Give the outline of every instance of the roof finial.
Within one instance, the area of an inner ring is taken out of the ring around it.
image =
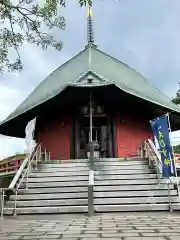
[[[92,8],[89,3],[88,7],[88,11],[87,26],[87,35],[88,45],[91,44],[93,45],[94,43],[94,34],[93,29],[92,14]]]

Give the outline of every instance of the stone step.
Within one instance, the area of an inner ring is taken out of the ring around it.
[[[169,197],[167,196],[160,197],[154,196],[150,197],[137,197],[117,198],[119,197],[115,198],[95,198],[94,200],[94,204],[97,205],[110,205],[114,204],[118,205],[125,204],[143,204],[147,203],[151,204],[160,203],[169,203]],[[171,196],[171,202],[177,203],[178,201],[178,197],[176,196]]]
[[[125,179],[130,181],[138,179],[157,179],[157,175],[155,174],[133,174],[117,175],[102,175],[96,174],[96,171],[95,174],[94,179],[97,180],[123,180]]]
[[[55,167],[51,168],[50,166],[39,165],[38,168],[38,170],[33,170],[33,172],[60,172],[58,171],[65,172],[72,172],[87,171],[89,170],[89,166],[83,167],[73,167],[69,166],[59,167]],[[141,170],[143,171],[148,169],[148,165],[134,165],[133,167],[130,165],[108,165],[110,166],[104,165],[98,165],[94,164],[95,171],[96,170],[105,170],[109,171],[118,170],[124,171],[122,170]]]
[[[106,166],[108,165],[102,165],[94,164],[94,169],[97,170],[133,170],[131,169],[138,170],[146,170],[148,169],[148,165],[144,164],[138,165],[131,166],[133,165],[112,165]]]
[[[86,206],[66,206],[56,207],[50,206],[52,207],[31,207],[17,208],[17,214],[44,214],[67,213],[87,213],[88,211],[88,207]],[[4,214],[7,215],[12,215],[14,212],[14,208],[8,208],[4,210]]]
[[[19,189],[19,194],[40,194],[53,193],[51,194],[56,193],[68,193],[75,192],[73,193],[80,192],[87,192],[88,188],[87,186],[85,187],[65,187],[49,188],[41,188],[25,189]]]
[[[144,161],[140,160],[136,161],[137,160],[127,161],[117,161],[119,160],[115,161],[106,161],[96,160],[98,161],[94,161],[94,164],[96,164],[110,166],[116,165],[123,166],[128,166],[143,165],[148,165],[148,161],[146,160],[142,160]]]
[[[98,166],[124,166],[145,165],[145,166],[149,163],[146,161],[114,161],[103,161],[97,160],[99,161],[94,161],[94,164]],[[73,168],[80,167],[89,167],[89,162],[80,162],[66,163],[62,162],[64,163],[39,163],[38,165],[45,168],[63,168],[70,167],[68,168],[75,167]]]
[[[99,192],[94,191],[94,197],[98,198],[121,197],[119,198],[130,197],[144,197],[163,196],[168,196],[168,190],[147,191],[141,190],[143,191],[125,191],[107,192],[103,191]],[[70,199],[87,198],[88,196],[88,192],[86,191],[87,192],[83,192],[57,193],[35,194],[20,194],[17,196],[17,200],[19,201],[24,200],[36,200],[55,199]],[[175,190],[171,190],[170,193],[171,196],[177,196],[177,191]],[[16,199],[15,198],[15,196],[14,195],[9,198],[12,200]]]
[[[77,172],[77,176],[65,176],[53,177],[55,176],[49,177],[43,177],[39,178],[33,177],[30,176],[28,179],[28,183],[39,182],[37,183],[44,182],[61,182],[78,181],[88,181],[89,177],[88,175],[84,176],[78,176],[78,174]],[[156,174],[146,174],[124,175],[101,175],[95,174],[94,179],[101,180],[120,180],[129,179],[130,181],[136,179],[155,179],[157,178]],[[23,180],[26,181],[26,179]]]
[[[105,188],[101,190],[103,192],[94,192],[94,197],[97,198],[101,198],[118,197],[122,198],[127,197],[143,197],[164,196],[168,196],[168,190],[162,190],[156,189],[158,190],[144,191],[142,188],[142,191],[109,191],[103,191],[105,189]],[[173,196],[177,196],[177,191],[175,190],[170,190],[170,195]]]
[[[135,174],[133,175],[142,174],[151,174],[155,173],[154,169],[150,169],[146,168],[147,169],[120,169],[108,170],[104,169],[106,170],[103,169],[99,170],[95,170],[95,175],[119,175],[117,174],[122,175],[131,175]]]
[[[88,167],[89,165],[89,161],[85,162],[80,162],[74,163],[76,162],[70,163],[53,163],[53,160],[51,164],[51,161],[50,163],[46,163],[40,162],[39,161],[38,166],[42,168],[42,167],[47,168],[67,168],[65,167],[72,168],[70,167],[74,168],[83,167]]]
[[[68,159],[64,160],[56,160],[42,161],[38,163],[40,164],[55,164],[70,163],[85,163],[89,161],[89,159]]]
[[[112,181],[106,180],[97,180],[94,182],[95,186],[110,186],[115,185],[113,186],[122,185],[129,185],[133,190],[134,185],[141,185],[143,188],[143,185],[151,185],[155,184],[156,186],[159,182],[158,183],[158,179],[134,179],[133,181],[127,180],[110,180]],[[35,182],[27,183],[27,187],[30,188],[39,188],[48,187],[52,188],[57,187],[69,187],[84,186],[88,187],[88,181],[69,181],[67,182],[37,182],[39,183]],[[166,180],[162,179],[161,180],[161,184],[166,184]]]
[[[148,191],[154,190],[154,191],[158,189],[158,191],[165,190],[169,189],[168,188],[166,184],[155,184],[153,185],[132,185],[110,186],[104,186],[106,187],[100,186],[94,186],[94,191],[96,192],[107,191],[105,192],[118,191],[132,191],[130,190],[136,191],[143,190],[141,191],[150,190]],[[88,186],[84,186],[86,187],[70,187],[68,188],[66,187],[42,188],[19,189],[19,194],[37,194],[54,193],[81,192],[86,192],[88,188]],[[173,189],[173,185],[170,185],[170,189]]]
[[[173,210],[175,211],[179,211],[180,209],[180,200],[176,203],[172,203]]]
[[[48,172],[38,172],[34,171],[29,174],[29,177],[37,178],[46,177],[62,177],[75,176],[79,175],[77,176],[89,176],[89,170],[83,171],[77,171],[79,172],[74,171],[64,172],[63,170],[63,172],[59,170],[60,171],[54,172],[55,171],[51,172],[50,171]]]
[[[89,169],[89,167],[88,166],[84,167],[61,167],[63,168],[59,167],[50,168],[52,167],[46,165],[45,166],[43,165],[38,165],[38,169],[37,170],[35,169],[31,170],[34,172],[52,172],[50,173],[57,172],[74,172],[76,173],[82,171],[88,171]]]
[[[143,184],[147,185],[150,184],[148,185],[155,184],[159,184],[158,179],[134,179],[133,181],[127,180],[110,180],[112,181],[104,180],[96,180],[94,184],[96,186],[100,186],[117,185],[128,185],[132,187],[133,190],[133,185],[141,185],[143,188]],[[166,184],[166,180],[162,179],[161,180],[161,184]]]
[[[62,176],[57,177],[51,176],[53,177],[40,177],[42,178],[30,177],[28,179],[28,183],[38,182],[38,184],[42,182],[64,182],[65,185],[67,183],[65,182],[71,181],[69,182],[74,181],[88,181],[89,177],[88,175],[84,176],[78,176],[78,174],[77,172],[77,176],[64,176],[60,177]],[[26,181],[26,179],[23,180]]]
[[[17,207],[34,207],[57,206],[87,206],[88,204],[88,198],[84,199],[60,199],[56,200],[52,199],[40,200],[35,200],[29,201],[27,200],[17,201]],[[9,201],[7,205],[7,207],[9,207],[13,208],[14,204],[14,201]]]
[[[136,158],[105,158],[95,159],[94,162],[121,162],[123,164],[127,164],[125,163],[129,162],[127,163],[132,162],[132,164],[138,164],[143,162],[147,162],[147,160],[146,159],[142,159],[138,157]],[[69,163],[67,164],[74,163],[86,163],[90,161],[89,159],[71,159],[67,160],[58,160],[42,161],[37,164],[56,164]]]
[[[127,198],[106,198],[102,199],[100,198],[96,198],[94,199],[94,203],[95,205],[114,204],[122,205],[123,204],[141,204],[148,203],[152,204],[159,203],[169,203],[169,198],[164,196],[164,197],[152,197]],[[78,206],[83,205],[88,205],[88,200],[87,198],[85,199],[57,199],[35,200],[30,201],[28,200],[24,201],[26,200],[17,201],[17,206],[24,207],[35,207],[39,206],[43,207],[44,206],[72,206],[76,205]],[[171,202],[177,203],[178,202],[177,197],[171,196]],[[13,207],[14,203],[14,201],[9,201],[7,207],[9,206]]]
[[[169,211],[169,205],[168,203],[154,204],[148,204],[144,203],[142,204],[133,204],[129,205],[125,204],[121,205],[104,205],[95,205],[95,212],[136,212],[141,211],[145,212],[154,211]],[[174,208],[177,208],[176,204],[172,204],[173,209]]]
[[[29,174],[29,177],[39,178],[40,177],[49,177],[70,176],[85,176],[89,175],[89,170],[83,171],[78,171],[78,174],[76,171],[72,171],[66,172],[58,170],[59,171],[50,171],[46,172],[40,171],[41,172],[34,171]],[[141,170],[137,169],[129,169],[124,170],[120,169],[110,170],[100,170],[95,171],[95,175],[115,175],[136,174],[147,174],[154,173],[154,170],[150,169],[146,168],[148,169]]]
[[[150,211],[169,211],[169,204],[167,203],[163,203],[158,204],[136,204],[126,205],[128,204],[120,205],[95,205],[95,212],[137,212],[141,211],[145,212]],[[57,207],[52,206],[50,207],[23,207],[25,208],[19,207],[17,209],[17,214],[46,214],[65,213],[87,213],[88,211],[88,207],[86,206],[65,206]],[[4,214],[7,215],[12,215],[14,212],[14,208],[8,208],[4,210]],[[179,210],[180,208],[180,204],[178,203],[173,203],[171,207],[175,210]]]
[[[18,195],[17,198],[19,200],[32,200],[37,199],[41,200],[48,199],[66,199],[71,198],[69,199],[74,198],[72,199],[81,198],[87,198],[88,196],[88,192],[76,192],[72,193],[60,193],[52,194],[54,193],[46,194],[32,194]],[[15,197],[13,194],[10,198],[11,198],[12,201],[13,199],[14,201]]]
[[[110,191],[108,192],[115,191],[132,191],[130,190],[137,191],[141,190],[145,191],[147,190],[151,191],[149,190],[154,190],[154,191],[158,189],[159,190],[168,190],[168,188],[167,184],[153,184],[145,185],[141,184],[143,185],[114,185],[104,186],[98,185],[100,186],[95,185],[94,187],[94,191],[107,191],[105,192]],[[174,189],[172,184],[171,186],[170,184],[170,189]]]
[[[74,181],[70,182],[38,182],[38,185],[37,182],[35,182],[29,183],[28,181],[27,186],[29,188],[35,188],[50,187],[50,188],[55,187],[71,187],[82,186],[86,186],[87,188],[88,184],[88,181]]]

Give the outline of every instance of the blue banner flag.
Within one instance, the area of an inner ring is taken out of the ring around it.
[[[175,176],[175,166],[173,158],[174,158],[173,153],[173,151],[170,140],[169,127],[170,129],[169,120],[169,116],[166,114],[151,121],[151,125],[154,135],[156,138],[158,142],[161,154],[162,169],[162,173],[164,178],[168,178],[172,176]]]

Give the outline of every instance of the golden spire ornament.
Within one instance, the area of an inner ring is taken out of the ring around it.
[[[92,14],[92,8],[89,4],[88,7],[88,11],[87,26],[87,34],[88,44],[94,44],[94,36],[93,29]]]

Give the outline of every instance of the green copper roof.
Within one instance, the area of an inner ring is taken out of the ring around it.
[[[1,125],[10,120],[15,118],[39,105],[44,102],[49,100],[57,95],[68,86],[73,86],[71,85],[79,86],[83,83],[83,86],[93,86],[95,85],[88,85],[86,81],[90,74],[96,77],[95,86],[100,85],[107,84],[113,84],[122,90],[126,92],[139,98],[143,99],[161,106],[173,111],[180,113],[180,107],[175,104],[167,97],[157,89],[153,86],[141,75],[127,65],[108,55],[103,52],[92,46],[88,46],[85,50],[80,53],[58,68],[47,77],[25,100],[5,121],[1,123],[0,127],[1,129]]]

